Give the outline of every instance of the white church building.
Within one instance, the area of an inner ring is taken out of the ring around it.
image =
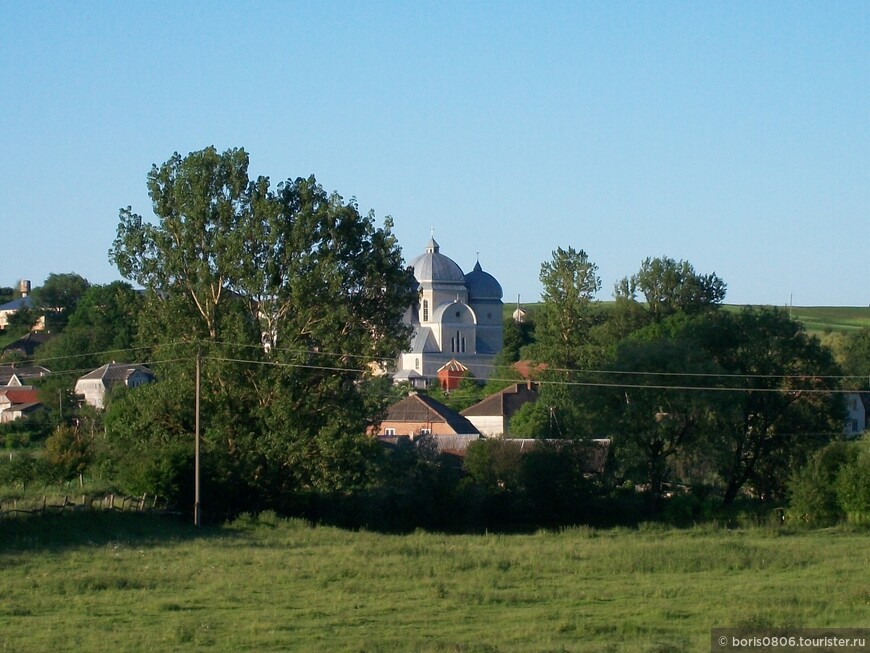
[[[432,237],[426,247],[425,252],[410,263],[418,283],[419,297],[416,305],[409,307],[403,321],[414,329],[410,350],[401,354],[394,377],[395,382],[406,381],[419,388],[436,383],[439,369],[453,360],[459,361],[478,379],[485,380],[492,374],[495,355],[503,348],[503,291],[497,280],[482,269],[478,261],[471,272],[465,275],[457,263],[440,252],[440,247]]]

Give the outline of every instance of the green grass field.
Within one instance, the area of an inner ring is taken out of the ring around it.
[[[498,651],[601,651],[681,652],[709,650],[711,626],[778,627],[870,627],[870,586],[867,582],[870,533],[842,530],[792,532],[776,527],[732,531],[710,527],[682,530],[652,528],[600,531],[584,528],[524,535],[454,536],[421,533],[394,535],[347,531],[266,517],[195,532],[190,525],[146,515],[86,514],[28,520],[8,519],[0,523],[0,651],[30,652],[53,651],[383,651],[493,652]]]
[[[835,332],[847,333],[865,327],[870,327],[870,307],[795,307],[780,307],[791,312],[792,316],[801,321],[809,332],[819,335]],[[504,315],[506,319],[511,317],[516,308],[515,304],[506,303],[504,307]],[[539,304],[524,304],[523,308],[533,316]],[[725,305],[724,309],[736,311],[744,307],[739,305]],[[604,302],[605,308],[611,302]]]

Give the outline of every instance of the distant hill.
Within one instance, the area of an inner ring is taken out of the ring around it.
[[[808,332],[819,335],[836,332],[845,333],[865,327],[870,327],[870,306],[866,307],[803,307],[796,306],[792,307],[781,307],[803,323]],[[516,304],[508,304],[504,306],[504,318],[509,318],[516,309]],[[540,304],[535,303],[525,304],[521,307],[533,317],[535,310]],[[724,309],[737,311],[744,306],[730,304],[724,306]],[[613,302],[601,302],[606,307]]]

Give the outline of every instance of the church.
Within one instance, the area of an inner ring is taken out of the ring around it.
[[[455,368],[457,362],[477,379],[484,380],[492,375],[494,358],[503,346],[503,291],[497,280],[483,269],[478,261],[471,272],[465,274],[457,263],[442,253],[438,244],[432,236],[424,252],[411,262],[419,293],[417,303],[406,310],[404,322],[413,328],[413,334],[409,351],[403,352],[398,361],[394,378],[396,382],[407,381],[414,387],[426,387],[436,382],[442,369]]]

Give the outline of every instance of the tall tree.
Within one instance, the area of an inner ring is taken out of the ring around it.
[[[69,316],[68,322],[63,332],[41,347],[36,354],[36,361],[55,371],[96,367],[113,360],[121,362],[135,360],[131,349],[134,345],[137,331],[137,319],[143,307],[144,297],[125,282],[117,281],[110,284],[90,286],[78,302],[77,307]]]
[[[696,272],[688,261],[676,261],[668,257],[660,258],[646,258],[637,273],[620,281],[616,286],[614,295],[618,299],[637,300],[638,295],[642,296],[645,307],[652,321],[659,321],[677,312],[692,314],[704,311],[721,303],[724,299],[727,285],[714,273],[704,275]]]
[[[843,405],[838,393],[840,370],[829,351],[821,346],[817,338],[808,335],[801,324],[779,309],[745,308],[738,313],[717,312],[701,322],[697,334],[702,345],[729,376],[719,381],[720,386],[730,388],[727,408],[717,412],[716,438],[708,444],[725,485],[724,502],[731,503],[744,487],[750,487],[758,496],[773,497],[782,496],[788,475],[805,462],[811,453],[835,437],[842,429]]]
[[[585,251],[559,247],[552,254],[552,260],[544,262],[541,267],[540,280],[543,286],[542,304],[536,315],[537,319],[536,334],[540,357],[557,367],[575,367],[584,363],[589,357],[588,347],[590,330],[596,323],[598,315],[595,310],[595,295],[601,288],[597,265],[590,261]]]
[[[48,276],[43,285],[33,291],[34,304],[45,314],[48,328],[63,329],[77,306],[79,301],[90,286],[89,282],[83,277],[75,273],[69,273],[57,274],[53,273]]]
[[[157,347],[155,356],[169,358],[179,355],[178,341],[203,340],[204,429],[208,447],[225,488],[235,484],[263,497],[265,489],[349,487],[363,479],[369,444],[363,437],[368,417],[378,412],[364,386],[374,364],[395,358],[409,337],[400,317],[413,299],[411,273],[405,269],[389,218],[379,229],[372,213],[361,215],[355,203],[325,192],[313,177],[286,181],[272,191],[268,178],[247,179],[248,154],[238,148],[219,154],[213,147],[182,157],[176,153],[164,166],[153,166],[147,182],[157,220],[153,225],[128,208],[121,211],[118,234],[110,255],[123,275],[145,286],[149,296],[140,323],[140,337]],[[189,379],[190,366],[171,372],[176,379]]]

